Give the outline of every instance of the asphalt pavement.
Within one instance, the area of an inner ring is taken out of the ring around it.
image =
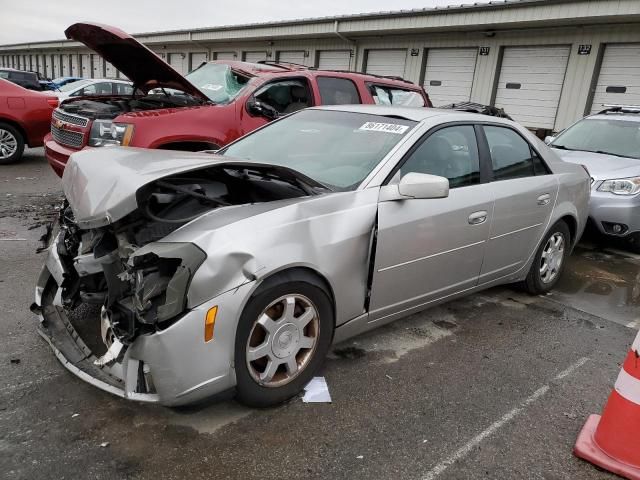
[[[640,323],[640,256],[586,242],[577,249],[556,292],[544,297],[532,297],[512,288],[493,289],[425,311],[334,347],[323,371],[333,400],[331,404],[306,404],[298,397],[279,407],[259,410],[246,408],[227,398],[189,408],[173,409],[122,400],[94,388],[65,371],[36,332],[36,317],[29,311],[35,280],[46,255],[36,253],[47,221],[60,197],[59,182],[37,149],[29,151],[23,163],[0,168],[0,479],[267,479],[284,478],[361,479],[601,479],[615,478],[572,456],[571,449],[587,415],[601,411]]]

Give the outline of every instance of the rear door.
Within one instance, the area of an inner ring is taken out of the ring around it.
[[[483,129],[491,159],[493,174],[491,185],[495,198],[493,217],[485,258],[480,277],[480,284],[513,274],[523,267],[534,252],[546,229],[557,197],[558,185],[556,177],[551,174],[533,147],[517,131],[506,126],[484,125]]]
[[[493,192],[481,171],[476,129],[473,125],[459,124],[444,126],[430,131],[408,152],[389,182],[396,183],[407,173],[414,172],[443,176],[449,179],[450,189],[448,198],[381,201],[378,208],[378,232],[370,309],[371,321],[383,321],[390,316],[474,287],[477,283],[481,269],[493,211]]]

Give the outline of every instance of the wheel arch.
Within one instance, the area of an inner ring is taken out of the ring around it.
[[[273,272],[263,278],[251,294],[252,297],[269,288],[283,281],[299,281],[309,283],[319,287],[326,291],[332,306],[334,327],[335,329],[336,315],[336,305],[334,289],[328,279],[324,275],[314,268],[307,266],[291,266],[284,269]]]
[[[578,224],[577,219],[573,215],[569,214],[565,214],[565,215],[561,217],[556,221],[563,221],[567,226],[569,230],[570,234],[570,244],[572,248],[576,245],[578,240],[577,236]]]
[[[29,142],[29,139],[26,133],[26,131],[20,123],[15,120],[5,117],[0,117],[0,124],[4,123],[5,124],[9,125],[16,129],[20,134],[22,137],[23,141],[27,146]]]

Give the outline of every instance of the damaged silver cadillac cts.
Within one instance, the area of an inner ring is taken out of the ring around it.
[[[455,111],[368,106],[312,108],[290,115],[244,137],[216,153],[193,153],[113,147],[74,154],[62,179],[66,200],[59,214],[59,226],[37,285],[34,309],[41,317],[39,331],[68,370],[97,387],[126,398],[170,405],[188,404],[234,388],[240,401],[255,406],[273,405],[298,393],[319,369],[331,344],[439,303],[499,284],[522,282],[531,293],[547,292],[557,283],[567,256],[585,228],[590,178],[581,166],[562,162],[527,130],[511,121]]]

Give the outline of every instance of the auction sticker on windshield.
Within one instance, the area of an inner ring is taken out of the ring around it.
[[[375,131],[380,132],[400,134],[404,134],[409,128],[409,126],[402,125],[398,124],[382,123],[374,122],[367,122],[359,128],[359,130],[368,131]]]

